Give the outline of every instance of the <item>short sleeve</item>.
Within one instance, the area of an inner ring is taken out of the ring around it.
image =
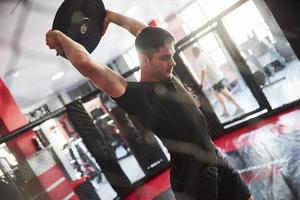
[[[118,105],[126,112],[132,115],[136,115],[138,114],[145,108],[147,100],[147,92],[145,87],[142,87],[140,83],[134,82],[128,82],[127,87],[125,92],[122,96],[115,98],[113,98]]]

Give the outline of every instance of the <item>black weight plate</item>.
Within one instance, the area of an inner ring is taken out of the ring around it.
[[[65,0],[61,5],[58,10],[55,16],[52,27],[53,30],[59,30],[70,37],[75,41],[83,45],[87,50],[90,54],[96,48],[100,41],[102,36],[103,28],[103,22],[106,14],[104,5],[101,0]],[[81,26],[84,22],[87,26],[85,27]]]

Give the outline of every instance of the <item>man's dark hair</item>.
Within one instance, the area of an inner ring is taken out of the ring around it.
[[[137,50],[138,53],[140,53],[144,54],[150,58],[152,56],[153,52],[158,51],[160,47],[162,47],[175,41],[175,39],[172,34],[171,34],[167,31],[164,29],[157,27],[146,27],[139,33],[135,40],[135,46]]]

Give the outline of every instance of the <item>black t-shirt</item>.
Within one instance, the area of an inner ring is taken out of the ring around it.
[[[128,113],[136,117],[141,124],[146,128],[154,132],[162,141],[167,148],[171,156],[171,175],[179,179],[186,174],[187,170],[194,168],[195,164],[199,165],[199,170],[216,159],[216,151],[208,132],[206,121],[193,98],[184,88],[177,78],[173,77],[171,81],[153,82],[128,82],[126,92],[121,96],[114,99],[122,109]]]

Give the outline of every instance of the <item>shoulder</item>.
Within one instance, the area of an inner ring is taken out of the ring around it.
[[[148,93],[152,90],[154,89],[153,84],[145,82],[127,82],[127,84],[124,94],[119,97],[113,99],[115,99],[122,98],[120,99],[127,98],[131,98],[131,99],[135,97],[136,96],[143,96],[143,95]]]
[[[141,82],[128,82],[127,85],[125,92],[122,96],[115,98],[113,98],[117,104],[127,112],[130,114],[134,115],[138,115],[144,108],[148,106],[149,108],[149,102],[151,98],[153,93],[153,89],[152,84],[145,83]]]

